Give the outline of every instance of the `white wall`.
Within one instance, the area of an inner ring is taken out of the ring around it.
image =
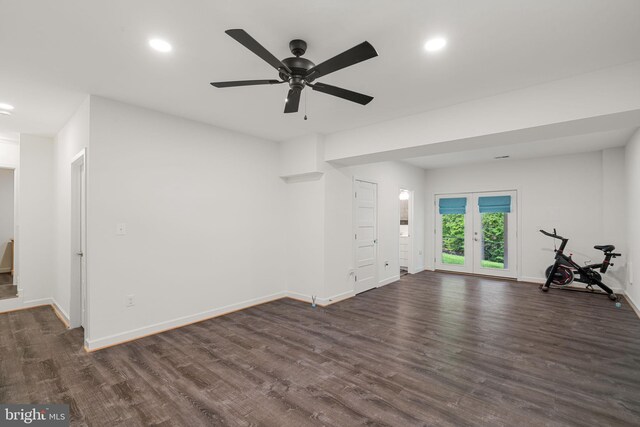
[[[10,169],[4,169],[0,168],[0,273],[6,273],[11,271],[13,258],[12,253],[12,246],[10,242],[14,237],[14,170]]]
[[[397,279],[399,272],[399,192],[401,188],[414,191],[414,250],[412,255],[414,262],[414,270],[421,271],[424,267],[424,235],[425,171],[420,168],[400,162],[383,162],[374,164],[350,167],[327,167],[325,174],[326,185],[325,224],[325,297],[330,298],[353,292],[353,278],[350,274],[353,269],[353,178],[368,180],[378,183],[378,284],[385,284]]]
[[[627,208],[627,219],[629,250],[628,258],[630,267],[628,278],[629,282],[626,292],[627,296],[631,299],[637,308],[640,308],[640,223],[637,218],[640,218],[640,128],[634,135],[626,147],[625,154],[627,194],[626,192]]]
[[[175,326],[284,294],[284,225],[285,185],[278,175],[278,144],[94,96],[91,100],[91,141],[88,170],[88,265],[90,328],[89,346],[93,348]],[[127,223],[127,235],[116,235],[116,223]],[[127,295],[135,295],[135,306],[126,308]]]
[[[629,255],[629,244],[627,222],[627,183],[625,169],[625,147],[602,150],[602,178],[603,190],[602,194],[603,220],[602,238],[604,243],[610,243],[616,245],[616,251],[624,255],[612,261],[615,265],[607,271],[605,278],[612,283],[624,289],[627,289],[627,282]]]
[[[537,141],[571,135],[591,133],[636,126],[640,117],[640,61],[626,64],[476,100],[355,129],[347,130],[328,135],[325,140],[325,160],[351,164],[413,157],[493,146]]]
[[[58,307],[67,318],[70,311],[70,303],[71,299],[70,288],[71,279],[70,275],[71,261],[71,234],[70,230],[71,218],[71,160],[84,148],[89,147],[90,135],[90,99],[88,96],[75,114],[55,138],[53,167],[54,205],[54,227],[55,231],[54,238],[54,285],[51,295]]]
[[[18,141],[10,141],[0,140],[0,167],[9,168],[13,169],[18,167],[19,163],[19,145]]]
[[[20,224],[20,234],[18,248],[20,260],[20,293],[25,302],[32,301],[40,301],[48,303],[53,291],[52,279],[54,275],[54,247],[53,170],[53,157],[54,143],[52,139],[22,134],[20,142],[20,192],[19,196],[20,208],[19,220]]]
[[[286,276],[286,289],[292,297],[308,301],[314,296],[324,296],[324,256],[325,225],[324,196],[325,186],[324,177],[316,177],[312,180],[293,182],[286,186],[286,227],[284,231],[286,238],[285,272]]]
[[[625,209],[624,198],[618,197],[625,184],[620,179],[620,171],[624,170],[622,147],[610,150],[566,156],[513,161],[502,160],[489,163],[450,168],[427,170],[426,175],[427,206],[426,229],[432,231],[434,226],[434,194],[506,190],[518,190],[519,232],[518,252],[519,278],[523,280],[540,281],[544,279],[544,271],[553,260],[553,240],[539,233],[539,229],[551,230],[555,227],[559,234],[569,238],[568,251],[573,253],[576,261],[581,262],[588,259],[598,262],[602,260],[602,252],[592,248],[597,244],[614,244],[625,257],[616,259],[616,266],[608,271],[604,281],[614,288],[624,288],[626,245],[624,224],[619,220]],[[434,247],[433,232],[427,233],[426,266],[431,269],[434,265]]]

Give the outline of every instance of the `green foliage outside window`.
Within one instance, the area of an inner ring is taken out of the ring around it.
[[[464,225],[465,214],[446,214],[442,216],[442,249],[443,253],[455,255],[464,255]]]
[[[482,216],[483,241],[484,245],[484,259],[490,261],[500,263],[504,263],[505,245],[504,227],[505,221],[505,213],[483,213]]]
[[[484,260],[494,263],[504,264],[505,239],[504,233],[505,217],[505,213],[484,213],[482,216],[483,240],[484,248]],[[442,250],[444,254],[460,256],[464,256],[464,249],[465,241],[464,237],[465,219],[465,214],[446,214],[442,216]]]

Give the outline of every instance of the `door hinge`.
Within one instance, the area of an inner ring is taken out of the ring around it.
[[[357,234],[354,234],[354,239],[357,240]]]
[[[358,278],[357,280],[357,275],[355,275],[355,280],[357,283]]]
[[[357,198],[357,192],[354,193],[354,198]]]

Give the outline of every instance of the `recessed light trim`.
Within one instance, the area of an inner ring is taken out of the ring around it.
[[[447,44],[447,40],[445,38],[441,37],[436,37],[431,39],[430,39],[425,43],[424,47],[427,52],[434,52],[442,50]]]
[[[149,46],[153,49],[159,52],[166,53],[171,52],[172,50],[172,45],[166,41],[162,39],[156,38],[154,38],[149,40]]]
[[[10,116],[12,115],[11,112],[3,110],[0,110],[0,115],[5,115]]]
[[[0,103],[0,110],[3,110],[10,111],[14,110],[14,106],[10,104],[6,103]]]

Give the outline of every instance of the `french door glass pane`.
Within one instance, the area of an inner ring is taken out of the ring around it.
[[[504,269],[508,269],[508,262],[507,219],[507,213],[498,212],[496,213],[481,213],[482,232],[481,253],[481,265],[483,268]]]
[[[442,214],[442,264],[465,265],[465,214]]]

